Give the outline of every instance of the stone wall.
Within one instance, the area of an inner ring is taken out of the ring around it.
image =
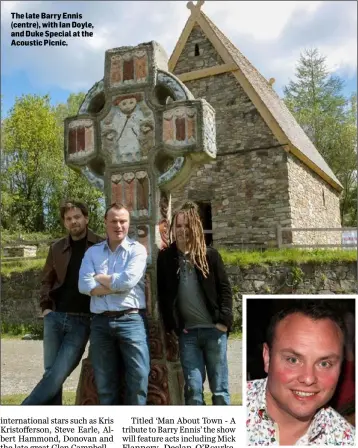
[[[278,142],[232,73],[227,73],[188,82],[185,84],[197,98],[205,98],[216,110],[216,125],[218,154],[216,161],[206,164],[193,172],[190,180],[182,190],[172,192],[172,205],[174,209],[185,199],[211,203],[212,214],[213,237],[215,245],[228,245],[235,247],[276,246],[276,226],[278,222],[283,226],[291,224],[289,204],[287,163],[285,150],[278,146]],[[199,48],[205,49],[208,41],[196,30],[189,38],[190,43],[183,49],[189,53],[199,41]],[[191,70],[194,56],[186,58],[187,67],[184,71],[184,60],[181,55],[179,72]],[[213,61],[213,56],[207,56],[207,61]],[[217,53],[212,46],[210,52]],[[177,74],[178,64],[174,73]]]
[[[230,245],[231,248],[235,248],[276,245],[276,225],[289,226],[291,225],[288,195],[287,171],[286,166],[286,152],[278,150],[264,150],[260,151],[219,157],[217,162],[206,165],[198,170],[178,196],[175,192],[172,196],[174,209],[185,198],[197,201],[210,201],[212,209],[213,238],[216,246]]]
[[[241,294],[352,294],[356,292],[357,279],[356,262],[349,263],[335,263],[320,265],[309,263],[298,266],[286,265],[276,265],[254,266],[243,268],[236,266],[226,266],[227,271],[232,285],[234,296],[234,312],[236,325],[238,329],[241,313]],[[2,310],[1,317],[3,322],[30,324],[39,322],[40,309],[38,305],[39,297],[40,270],[17,273],[2,279]]]
[[[241,300],[243,294],[250,295],[261,294],[278,294],[282,295],[299,294],[303,298],[307,295],[318,294],[322,295],[341,294],[356,294],[357,288],[357,266],[356,262],[345,263],[334,263],[321,265],[310,263],[303,264],[299,266],[279,265],[252,266],[248,268],[241,268],[237,266],[227,266],[227,271],[233,288],[234,298],[234,319],[236,330],[241,322],[242,306]]]
[[[30,270],[22,273],[14,273],[9,276],[2,276],[1,281],[1,289],[2,293],[1,302],[1,320],[8,323],[19,323],[30,324],[39,322],[39,317],[41,313],[39,305],[40,278],[41,274],[41,270]]]
[[[289,154],[288,160],[289,193],[292,221],[292,227],[304,228],[307,227],[341,227],[340,211],[339,206],[339,193],[334,189],[293,155]],[[341,232],[292,232],[292,240],[294,244],[339,244],[341,240]]]

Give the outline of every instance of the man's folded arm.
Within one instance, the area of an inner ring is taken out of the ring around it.
[[[78,289],[80,293],[85,294],[90,296],[95,295],[94,293],[95,289],[102,286],[95,280],[94,276],[96,275],[95,270],[94,263],[91,254],[92,251],[89,248],[86,252],[82,261],[81,266],[79,273]]]
[[[136,286],[143,276],[144,272],[145,274],[147,259],[147,253],[145,247],[142,245],[137,245],[134,249],[133,253],[126,268],[122,272],[118,273],[114,273],[110,276],[111,280],[109,284],[110,289],[114,292],[120,292],[129,290]]]

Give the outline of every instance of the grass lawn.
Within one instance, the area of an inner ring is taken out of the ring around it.
[[[16,394],[12,395],[7,395],[1,396],[1,405],[20,405],[22,402],[27,396],[27,394]],[[75,404],[76,392],[72,391],[66,391],[63,393],[63,397],[64,405],[73,405]]]
[[[14,335],[16,334],[2,332],[1,335],[1,340],[6,339],[6,340],[10,339],[15,340],[21,340],[25,333],[18,334]]]
[[[20,405],[22,401],[26,398],[27,394],[17,394],[13,395],[9,395],[1,396],[1,405]],[[72,391],[65,391],[63,395],[64,405],[75,405],[76,392]],[[241,394],[235,394],[231,396],[231,405],[241,405],[242,403]],[[207,406],[212,404],[211,398],[211,394],[208,392],[204,393],[205,399]]]
[[[252,251],[242,250],[244,251],[235,250],[231,251],[224,248],[218,248],[226,265],[239,266],[245,268],[253,265],[276,264],[280,263],[297,265],[305,263],[312,263],[321,264],[339,262],[349,262],[357,260],[357,250],[345,250],[339,249],[335,250],[329,249],[269,249],[265,251]],[[28,259],[22,260],[18,258],[14,259],[8,258],[2,258],[2,276],[8,276],[16,272],[23,272],[32,270],[41,271],[45,262],[46,253],[40,253],[45,258]]]
[[[286,264],[298,264],[309,263],[324,264],[324,263],[357,261],[357,250],[345,250],[339,249],[335,250],[329,249],[314,249],[310,250],[304,249],[269,249],[265,251],[240,251],[238,250],[230,251],[224,248],[219,249],[219,250],[225,264],[228,265],[237,265],[244,268],[252,265],[273,264],[283,263]]]

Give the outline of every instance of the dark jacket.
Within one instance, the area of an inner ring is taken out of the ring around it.
[[[66,277],[67,269],[71,256],[71,251],[70,238],[69,235],[58,240],[51,245],[48,254],[42,274],[40,294],[40,304],[42,311],[49,309],[55,310],[55,301],[52,296],[55,290],[57,290],[64,282]],[[104,240],[104,238],[97,235],[88,228],[87,237],[86,250],[93,245]]]
[[[229,331],[232,324],[233,317],[232,312],[232,293],[230,285],[221,256],[217,250],[211,247],[207,247],[207,260],[209,268],[209,275],[205,278],[199,269],[195,268],[196,270],[198,281],[203,291],[206,302],[206,306],[215,324],[220,323],[226,325]],[[160,251],[158,255],[157,268],[158,303],[164,326],[167,332],[176,331],[177,333],[184,328],[184,323],[179,311],[177,304],[177,298],[179,283],[179,261],[178,252],[175,242],[167,248]]]

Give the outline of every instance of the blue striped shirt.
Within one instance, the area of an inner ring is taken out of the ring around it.
[[[131,308],[138,308],[142,309],[146,308],[145,295],[145,275],[147,256],[146,248],[141,244],[126,237],[113,253],[106,240],[93,246],[87,250],[81,264],[79,275],[79,291],[84,294],[90,295],[91,290],[101,285],[93,277],[98,274],[104,274],[113,276],[109,287],[114,293],[102,296],[91,296],[90,311],[97,314],[107,311],[120,311]]]

